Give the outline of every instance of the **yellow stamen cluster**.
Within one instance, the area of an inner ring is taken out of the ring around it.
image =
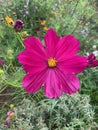
[[[8,16],[6,16],[5,19],[8,24],[8,26],[15,24],[14,23],[13,19]]]
[[[57,62],[55,58],[49,58],[48,61],[48,66],[51,67],[56,67],[56,64]]]

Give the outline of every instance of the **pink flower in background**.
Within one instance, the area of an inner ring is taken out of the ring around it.
[[[42,32],[41,30],[38,30],[37,33],[38,34],[40,35]]]
[[[15,117],[15,115],[14,111],[9,111],[7,114],[7,116],[4,122],[4,124],[7,128],[9,125],[9,121]]]
[[[42,42],[37,38],[33,36],[30,37],[26,39],[25,40],[24,42],[26,49],[18,55],[18,59],[22,64],[24,68],[24,69],[27,73],[25,77],[23,78],[23,82],[22,84],[26,91],[31,94],[36,92],[40,89],[43,84],[44,86],[44,92],[47,97],[51,98],[55,98],[59,97],[62,93],[71,94],[77,92],[77,91],[80,87],[80,82],[78,78],[75,74],[75,73],[79,73],[83,71],[86,67],[88,64],[88,58],[84,56],[78,56],[77,54],[79,50],[79,41],[75,37],[71,35],[65,36],[60,38],[53,29],[49,29],[46,34],[44,38],[45,44],[45,46],[43,46]]]
[[[0,64],[1,66],[2,62],[0,59]]]
[[[89,53],[88,60],[88,66],[91,67],[97,67],[98,65],[98,60],[97,60],[95,55],[92,53],[90,55]]]

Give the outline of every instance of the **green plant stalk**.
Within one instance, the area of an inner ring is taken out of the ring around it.
[[[18,85],[12,84],[13,83],[6,81],[8,80],[4,80],[4,82],[8,85],[12,86],[13,87],[17,87],[17,86]],[[18,86],[19,87],[21,87],[21,85]]]
[[[1,93],[8,87],[4,87],[0,92]]]
[[[22,40],[20,35],[17,33],[16,32],[17,37],[23,48],[25,48],[25,47]]]

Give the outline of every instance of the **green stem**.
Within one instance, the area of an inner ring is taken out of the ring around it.
[[[11,86],[15,87],[19,86],[17,87],[21,87],[21,85],[17,85],[13,84],[12,83],[7,81],[8,80],[4,80],[6,84]]]
[[[17,33],[16,34],[18,39],[22,46],[25,48],[25,47],[22,40],[20,35]]]
[[[2,96],[13,95],[13,93],[9,93],[5,94],[0,94],[0,96]]]
[[[80,0],[77,0],[75,7],[71,15],[72,18],[74,14],[78,5],[79,1]]]
[[[82,17],[83,15],[84,17],[85,7],[84,10],[80,17],[80,18],[77,23],[76,26],[71,33],[72,34],[75,32],[79,25]]]
[[[8,87],[4,87],[0,92],[1,93]]]

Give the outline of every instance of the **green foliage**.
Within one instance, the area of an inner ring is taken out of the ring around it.
[[[85,70],[83,74],[80,74],[81,84],[81,86],[80,93],[84,94],[83,93],[90,95],[91,99],[91,105],[92,103],[94,110],[95,108],[96,115],[95,113],[95,118],[98,124],[98,113],[97,115],[98,111],[98,70],[95,68],[93,68],[89,70]]]
[[[15,118],[10,127],[9,130],[11,129],[11,130],[15,128],[15,130],[23,130],[21,129],[28,130],[61,130],[59,129],[66,130],[84,130],[82,129],[91,130],[97,127],[95,122],[93,122],[94,118],[94,110],[93,112],[92,107],[89,103],[90,99],[89,100],[89,96],[77,94],[75,94],[71,96],[66,95],[62,95],[59,99],[47,99],[40,101],[37,105],[36,102],[31,102],[30,100],[26,99],[24,99],[18,107],[14,109],[15,113]],[[3,128],[2,130],[4,130]]]

